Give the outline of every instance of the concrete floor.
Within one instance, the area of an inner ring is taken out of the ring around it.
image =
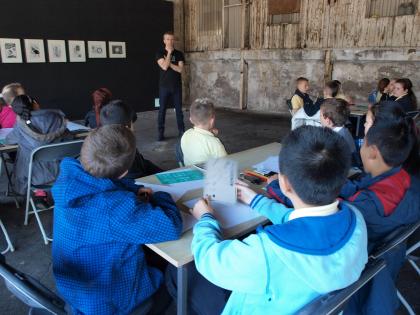
[[[24,212],[23,208],[17,209],[10,200],[0,197],[0,216],[7,229],[16,248],[15,252],[6,254],[6,259],[9,264],[24,272],[29,274],[38,279],[49,288],[55,291],[54,279],[52,274],[51,255],[51,245],[45,246],[42,241],[40,232],[34,218],[31,218],[28,226],[23,226]],[[275,141],[279,141],[290,129],[289,117],[286,117],[220,110],[217,114],[217,126],[220,132],[220,137],[229,153],[233,153]],[[156,112],[141,113],[135,125],[138,149],[143,155],[165,169],[177,168],[174,151],[177,132],[174,113],[168,110],[166,139],[163,143],[155,141],[157,136],[156,131]],[[406,263],[401,273],[398,285],[401,292],[415,308],[416,312],[420,312],[420,301],[418,297],[420,290],[419,278]],[[6,315],[11,314],[15,315],[28,313],[27,307],[9,293],[1,280],[0,283],[0,314]],[[44,225],[51,231],[52,212],[41,214]],[[4,191],[5,175],[0,178],[0,191]],[[0,248],[4,248],[4,237],[0,235]],[[403,309],[398,314],[406,314]],[[186,123],[188,120],[188,113],[186,113]]]

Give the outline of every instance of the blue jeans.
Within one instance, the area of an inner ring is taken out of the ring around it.
[[[170,88],[160,87],[159,92],[159,101],[160,105],[158,119],[158,127],[159,133],[163,135],[165,128],[166,109],[173,104],[175,108],[176,112],[176,116],[178,129],[179,132],[184,132],[185,128],[184,124],[182,108],[182,88],[181,86],[177,88]]]

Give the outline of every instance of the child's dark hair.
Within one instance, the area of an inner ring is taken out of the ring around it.
[[[411,103],[412,109],[410,109],[414,111],[417,110],[417,100],[416,96],[413,91],[413,85],[411,80],[407,78],[404,78],[396,80],[396,84],[397,83],[401,84],[404,90],[407,90],[407,95],[409,96]]]
[[[294,190],[301,200],[307,204],[317,206],[329,204],[335,201],[342,187],[346,180],[350,165],[350,154],[349,149],[340,135],[331,129],[312,126],[302,126],[290,132],[288,136],[282,141],[282,147],[279,158],[280,172],[287,177]]]
[[[296,83],[298,83],[302,81],[310,82],[309,81],[306,77],[299,77],[296,79]]]
[[[382,79],[378,81],[377,90],[381,93],[383,93],[386,87],[390,84],[390,80],[387,78],[382,78]]]
[[[123,175],[131,166],[133,162],[136,150],[136,142],[135,137],[130,129],[122,125],[114,125],[100,127],[91,131],[85,140],[81,149],[80,160],[84,169],[94,177],[116,179]]]
[[[394,101],[385,101],[373,106],[370,110],[373,116],[374,121],[366,136],[368,145],[376,144],[384,160],[388,165],[393,167],[401,165],[411,174],[419,174],[420,168],[419,144],[416,126],[412,118],[407,115],[399,103]]]
[[[344,126],[347,121],[350,114],[350,110],[349,110],[347,101],[341,99],[331,98],[325,100],[321,105],[321,113],[325,118],[329,118],[335,127],[339,127]]]
[[[27,122],[28,126],[30,123],[31,115],[31,111],[35,110],[34,109],[34,102],[32,98],[30,96],[26,95],[17,95],[13,100],[11,105],[14,112],[22,119]]]
[[[331,96],[335,98],[340,90],[340,86],[336,81],[330,81],[325,84],[325,86],[329,88],[331,91]]]
[[[114,100],[103,106],[100,112],[100,121],[103,126],[113,124],[118,124],[130,127],[133,119],[134,112],[132,108],[121,100]]]

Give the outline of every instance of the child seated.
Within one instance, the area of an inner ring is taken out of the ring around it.
[[[307,93],[309,90],[309,81],[307,78],[303,77],[299,77],[296,81],[296,89],[291,99],[292,107],[292,114],[295,114],[299,109],[303,108],[305,103],[312,103],[312,101]]]
[[[329,128],[333,130],[339,134],[346,142],[352,154],[356,153],[356,149],[353,137],[349,131],[345,126],[350,114],[350,111],[348,107],[348,104],[345,100],[332,98],[327,98],[322,104],[320,110],[320,119],[322,126]]]
[[[406,117],[402,108],[395,107],[386,114],[377,115],[372,125],[367,131],[361,151],[361,156],[364,169],[367,174],[357,181],[347,181],[341,191],[340,196],[359,209],[365,218],[368,230],[369,250],[382,243],[384,238],[399,227],[420,221],[420,181],[417,173],[411,174],[406,171],[403,166],[409,162],[419,165],[417,139],[414,133],[412,119]],[[358,309],[354,310],[354,314],[394,314],[398,305],[397,292],[395,286],[396,277],[405,259],[405,244],[400,245],[384,256],[387,264],[385,271],[375,278],[365,293],[368,297],[362,298],[359,302]],[[356,307],[352,302],[349,306]],[[378,106],[383,107],[382,103]]]
[[[15,192],[22,195],[26,193],[27,188],[29,164],[32,151],[41,146],[57,142],[74,139],[67,129],[65,116],[60,110],[40,109],[39,104],[35,102],[32,98],[26,95],[17,95],[12,102],[12,108],[17,116],[16,122],[13,130],[6,136],[5,143],[10,144],[19,144],[16,157],[13,174],[13,188]],[[32,180],[32,184],[37,185],[49,184],[54,181],[58,173],[58,162],[51,162],[37,161],[33,163]]]
[[[225,148],[217,136],[219,131],[215,127],[215,109],[213,103],[207,99],[196,99],[190,107],[190,120],[194,127],[186,131],[181,138],[181,148],[183,153],[185,165],[190,165],[202,163],[212,158],[219,158],[227,155]]]
[[[120,100],[114,100],[102,107],[100,114],[100,121],[102,126],[114,124],[118,124],[131,128],[132,126],[132,121],[134,110],[129,106]],[[136,148],[135,157],[133,163],[125,177],[133,179],[151,175],[157,173],[162,172],[162,169],[157,166],[150,161],[145,159]]]
[[[135,185],[134,180],[123,179],[133,161],[136,148],[135,138],[131,130],[121,125],[109,125],[93,130],[85,140],[81,150],[80,161],[70,158],[64,159],[60,166],[60,173],[52,190],[55,202],[54,219],[54,238],[52,252],[54,274],[58,291],[70,306],[75,314],[129,314],[136,308],[143,309],[145,315],[163,282],[163,275],[159,270],[149,266],[146,260],[142,245],[178,239],[181,234],[182,224],[180,213],[169,194],[162,192],[153,193],[150,189]]]
[[[223,303],[216,299],[223,299],[227,296],[221,288],[233,291],[223,310],[223,314],[292,314],[319,296],[348,286],[358,279],[367,261],[367,243],[366,226],[362,216],[356,208],[338,200],[338,194],[346,178],[350,165],[350,156],[347,147],[339,136],[330,129],[310,126],[303,126],[293,131],[283,140],[280,155],[280,169],[279,182],[283,192],[292,201],[291,208],[258,194],[242,183],[237,185],[238,199],[248,205],[258,213],[268,218],[274,224],[261,229],[242,240],[223,240],[220,226],[208,200],[200,200],[191,211],[198,220],[193,230],[192,251],[194,255],[196,268],[202,276],[220,288],[213,287],[205,293],[197,291],[203,286],[204,278],[193,275],[189,292],[191,300],[188,304],[195,308],[196,313],[204,314],[206,309]],[[174,285],[174,275],[171,271],[171,282],[167,285],[170,291]],[[210,298],[202,299],[202,295]]]
[[[16,121],[16,115],[13,111],[11,107],[7,105],[4,99],[0,93],[0,129],[3,128],[13,128],[14,125]]]
[[[87,126],[91,128],[95,128],[100,126],[100,112],[102,107],[106,104],[110,102],[112,98],[112,93],[106,88],[99,88],[92,93],[92,99],[93,105],[91,110],[87,112],[86,116],[85,117],[85,126]]]

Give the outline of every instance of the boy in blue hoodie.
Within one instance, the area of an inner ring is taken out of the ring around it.
[[[53,269],[58,291],[70,305],[74,314],[130,314],[135,308],[145,310],[150,309],[154,298],[162,284],[162,272],[147,265],[142,247],[143,244],[175,240],[181,235],[182,223],[179,211],[169,195],[162,192],[153,193],[150,189],[135,185],[134,180],[122,179],[132,164],[136,149],[135,138],[130,129],[120,125],[108,125],[92,131],[86,139],[81,150],[80,161],[68,158],[64,159],[60,166],[60,174],[52,190],[55,202],[53,256]]]
[[[350,154],[347,146],[338,134],[329,129],[310,126],[305,126],[292,131],[283,142],[280,154],[280,170],[279,183],[288,198],[292,201],[293,207],[289,208],[273,200],[257,194],[243,183],[237,185],[238,199],[247,204],[255,211],[268,218],[274,224],[261,229],[242,240],[224,240],[220,226],[208,200],[200,200],[191,211],[198,220],[193,231],[192,251],[194,255],[196,268],[201,275],[218,287],[211,287],[212,292],[199,292],[204,279],[193,275],[190,285],[190,303],[200,315],[203,309],[214,310],[212,306],[218,304],[214,300],[215,296],[225,297],[221,291],[226,290],[232,291],[222,314],[292,314],[319,296],[348,286],[358,279],[367,261],[367,238],[366,227],[362,216],[353,206],[337,201],[338,194],[345,180],[350,164]],[[211,311],[205,314],[217,314]],[[205,295],[206,299],[198,299]]]

